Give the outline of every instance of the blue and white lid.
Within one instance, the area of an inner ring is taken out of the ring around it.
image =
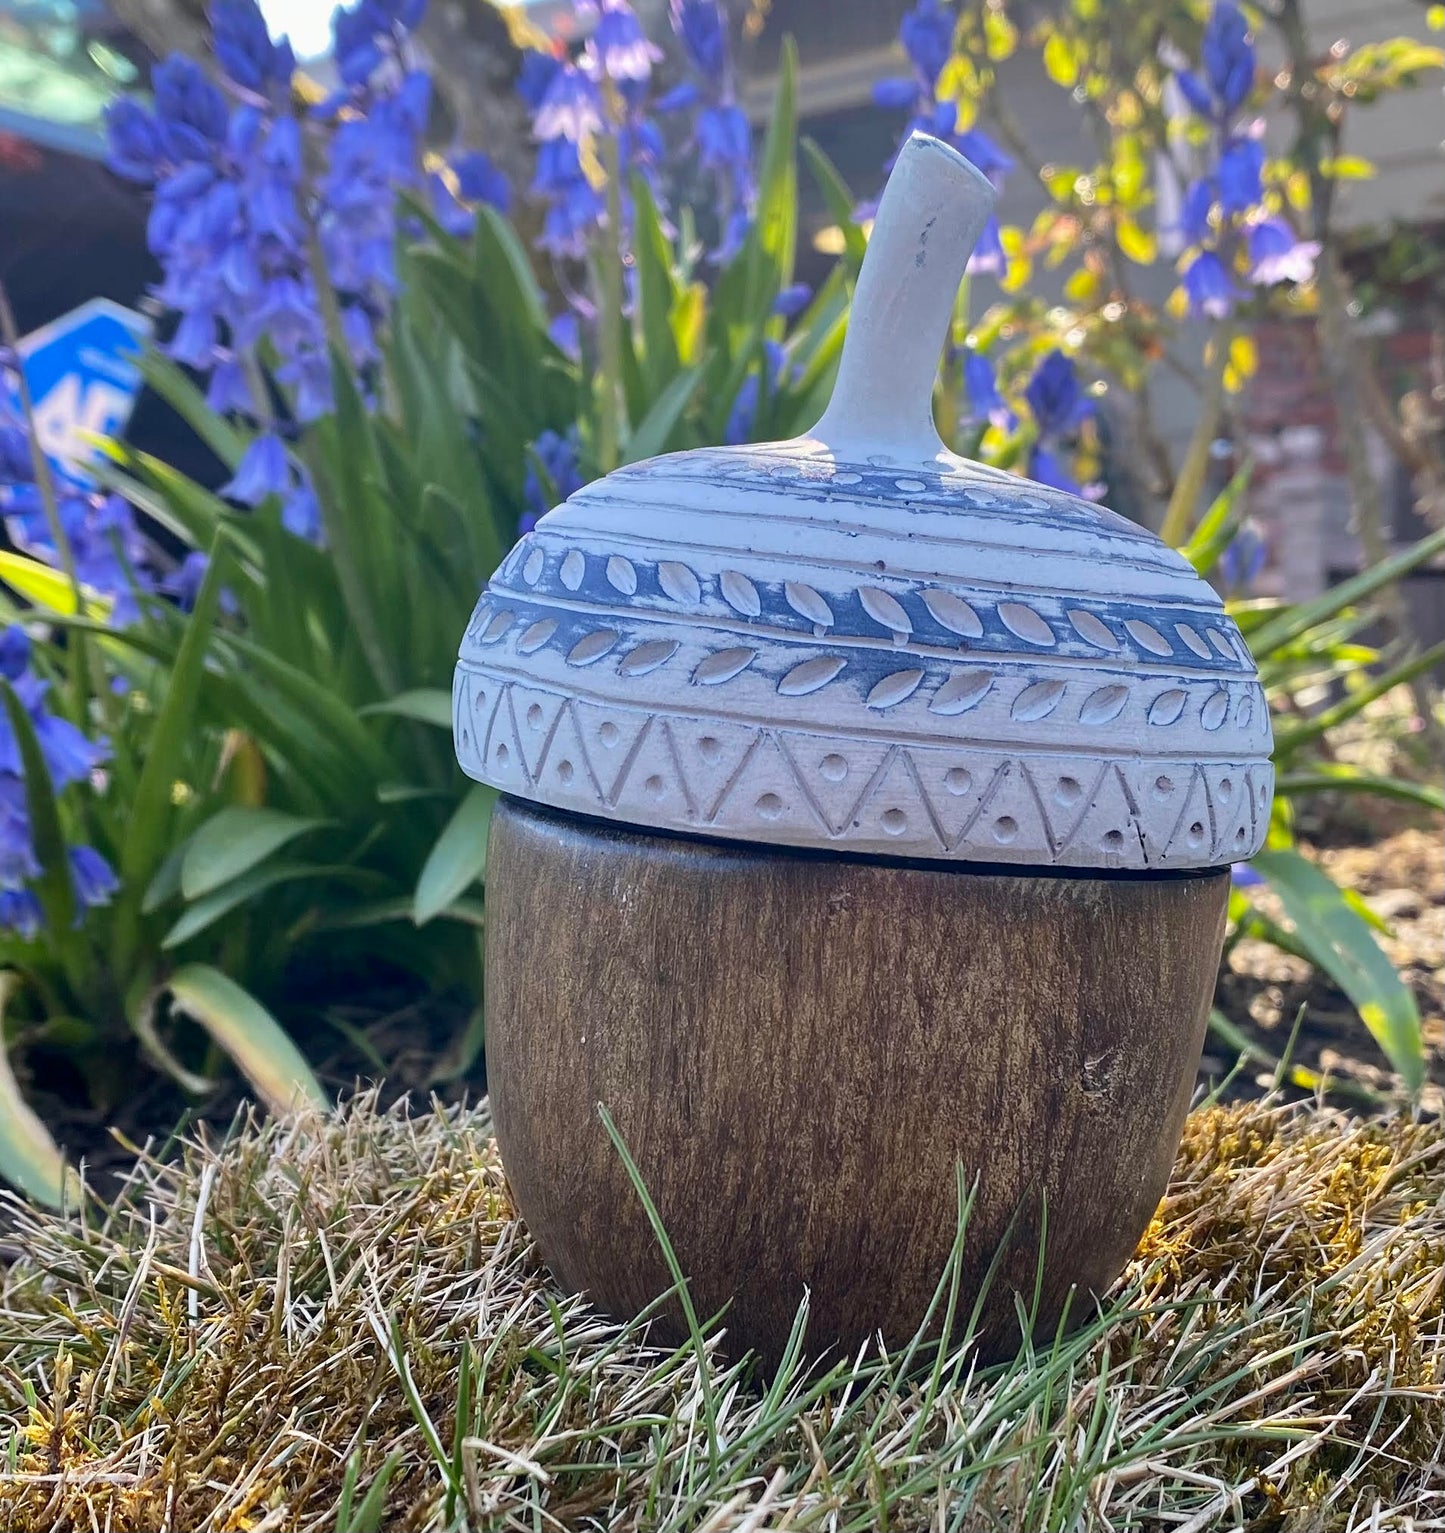
[[[679,453],[629,466],[577,492],[516,546],[485,589],[462,645],[454,686],[455,748],[468,774],[523,799],[637,827],[792,846],[930,859],[1082,869],[1175,869],[1217,866],[1252,856],[1265,840],[1272,790],[1270,718],[1251,655],[1213,589],[1152,534],[1103,507],[959,458],[941,446],[930,413],[936,362],[962,270],[993,200],[987,181],[946,145],[915,134],[892,173],[861,274],[834,400],[813,434],[789,442]]]

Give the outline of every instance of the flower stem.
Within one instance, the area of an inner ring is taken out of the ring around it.
[[[622,355],[623,291],[621,167],[618,132],[602,133],[599,151],[606,177],[607,227],[600,242],[598,264],[598,327],[599,349],[597,401],[598,415],[597,457],[600,473],[611,473],[620,463],[621,405],[619,391]],[[620,106],[610,81],[605,90],[609,116],[617,124]]]
[[[1200,413],[1172,492],[1159,534],[1168,546],[1177,548],[1186,541],[1193,522],[1194,512],[1207,475],[1211,445],[1218,434],[1225,407],[1225,382],[1235,330],[1231,323],[1223,321],[1216,324],[1212,338],[1214,353],[1209,365]]]

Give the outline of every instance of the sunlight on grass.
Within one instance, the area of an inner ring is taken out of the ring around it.
[[[675,1351],[648,1349],[641,1325],[618,1327],[553,1288],[510,1204],[484,1114],[453,1109],[414,1119],[360,1102],[337,1118],[241,1119],[224,1141],[189,1148],[175,1166],[146,1160],[113,1211],[61,1217],[12,1206],[0,1305],[0,1525],[20,1532],[58,1527],[266,1529],[635,1528],[681,1530],[1226,1528],[1265,1514],[1273,1527],[1364,1528],[1436,1505],[1445,1420],[1440,1377],[1445,1358],[1445,1147],[1435,1126],[1256,1106],[1202,1108],[1189,1121],[1169,1195],[1104,1312],[1070,1338],[1044,1338],[1007,1366],[979,1368],[967,1342],[968,1300],[942,1279],[937,1314],[956,1316],[953,1346],[838,1359],[809,1371],[796,1348],[771,1380],[726,1357],[717,1325]]]

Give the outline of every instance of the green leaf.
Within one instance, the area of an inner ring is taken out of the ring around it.
[[[50,775],[29,714],[7,679],[0,677],[0,693],[19,752],[25,783],[26,804],[35,854],[42,870],[34,887],[54,941],[69,933],[76,916],[75,896],[69,869],[68,853]]]
[[[1208,575],[1239,530],[1235,508],[1251,477],[1253,465],[1251,460],[1247,459],[1207,510],[1188,540],[1178,551],[1202,575]]]
[[[176,922],[162,940],[162,948],[172,949],[198,935],[224,916],[269,889],[293,882],[327,877],[355,881],[366,876],[369,870],[341,865],[325,865],[285,862],[255,867],[190,906]],[[371,881],[382,882],[380,874],[370,874]]]
[[[232,805],[223,808],[200,826],[191,838],[181,864],[180,887],[187,901],[201,898],[243,874],[295,838],[328,822],[320,819],[299,817],[273,808]]]
[[[153,724],[126,827],[120,858],[121,879],[134,887],[145,886],[166,852],[166,827],[170,817],[174,784],[182,777],[187,752],[193,737],[194,721],[209,646],[229,559],[223,534],[218,534],[210,553],[210,559]]]
[[[1395,777],[1377,775],[1343,763],[1320,762],[1303,771],[1284,773],[1278,777],[1275,786],[1276,795],[1294,796],[1327,791],[1338,791],[1363,793],[1416,804],[1437,811],[1445,811],[1445,791],[1432,785],[1412,782]]]
[[[1315,598],[1287,609],[1247,635],[1250,647],[1257,660],[1265,658],[1284,645],[1306,633],[1318,623],[1341,612],[1445,550],[1445,528],[1441,528]]]
[[[1275,850],[1258,853],[1251,863],[1277,894],[1300,943],[1316,965],[1327,973],[1350,999],[1412,1096],[1418,1093],[1424,1081],[1425,1057],[1419,1014],[1415,999],[1377,944],[1367,924],[1349,904],[1340,889],[1323,871],[1293,850]]]
[[[302,1055],[274,1017],[235,981],[208,965],[194,964],[181,968],[168,982],[172,1008],[201,1025],[230,1057],[271,1111],[288,1112],[300,1101],[325,1109],[328,1100]]]
[[[472,884],[481,880],[485,872],[491,812],[497,796],[496,790],[476,783],[470,789],[437,840],[421,871],[413,903],[414,921],[422,926],[460,898]]]
[[[622,463],[633,463],[655,456],[664,451],[671,436],[704,375],[700,368],[694,368],[677,374],[657,398],[634,430],[629,434],[622,457]]]
[[[5,550],[0,552],[0,579],[26,599],[57,614],[71,616],[76,614],[75,594],[69,578],[61,572],[26,555]],[[103,618],[111,606],[109,601],[85,599],[86,615]]]
[[[146,382],[197,434],[230,469],[234,470],[245,452],[246,438],[206,404],[205,397],[182,368],[153,347],[147,347],[139,361],[139,368]]]
[[[369,705],[358,710],[360,716],[394,715],[426,723],[450,731],[453,723],[450,694],[441,688],[421,688],[411,690],[385,701]]]
[[[855,276],[861,268],[867,245],[867,237],[854,216],[857,200],[831,160],[811,137],[803,137],[801,145],[811,173],[844,240],[844,253],[849,267]]]
[[[0,1177],[39,1203],[54,1208],[77,1203],[84,1192],[77,1174],[68,1164],[45,1125],[22,1096],[8,1058],[3,1029],[4,1011],[19,980],[14,970],[0,971]]]
[[[1411,658],[1369,682],[1338,703],[1299,723],[1280,725],[1275,734],[1274,754],[1277,762],[1282,762],[1305,743],[1321,737],[1330,729],[1362,712],[1370,703],[1407,681],[1445,661],[1445,641],[1431,649]]]

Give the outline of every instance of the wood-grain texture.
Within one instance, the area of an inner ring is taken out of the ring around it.
[[[956,1162],[980,1182],[964,1257],[964,1313],[1012,1220],[1016,1223],[986,1311],[989,1349],[1008,1352],[1017,1343],[1013,1291],[1033,1292],[1041,1207],[1048,1208],[1040,1325],[1051,1328],[1072,1284],[1085,1295],[1071,1312],[1082,1320],[1128,1259],[1163,1190],[1189,1100],[1222,942],[1228,873],[1178,877],[1032,876],[863,861],[658,836],[587,822],[503,798],[494,816],[489,853],[486,997],[488,1076],[500,1148],[519,1207],[559,1280],[616,1316],[634,1314],[668,1286],[668,1274],[643,1210],[595,1110],[606,1103],[658,1206],[702,1315],[729,1305],[727,1345],[777,1359],[805,1288],[811,1292],[810,1351],[855,1347],[877,1330],[895,1344],[915,1332],[946,1260],[956,1224]]]

